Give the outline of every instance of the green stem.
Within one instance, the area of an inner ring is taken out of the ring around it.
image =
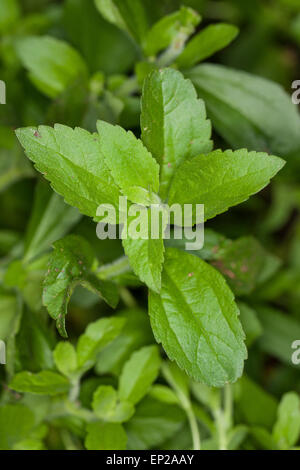
[[[80,378],[77,378],[73,380],[72,379],[71,386],[69,393],[69,399],[71,402],[75,402],[77,399],[79,395],[80,389]]]
[[[225,421],[227,425],[228,431],[232,426],[233,408],[233,404],[232,389],[230,384],[229,383],[225,385],[224,392],[224,409]]]
[[[185,409],[188,419],[189,423],[193,441],[193,450],[201,450],[201,442],[199,430],[196,417],[193,411],[191,404]]]
[[[112,279],[122,274],[124,274],[132,271],[127,257],[123,256],[115,261],[113,263],[104,265],[99,268],[97,272],[97,275],[100,279],[105,280]]]
[[[217,430],[218,433],[219,447],[220,450],[227,450],[228,446],[228,433],[232,426],[232,416],[233,412],[232,401],[232,390],[230,384],[226,384],[224,388],[224,407],[218,407],[214,412]]]
[[[130,291],[125,287],[121,287],[120,290],[120,296],[127,308],[135,308],[137,305],[137,303],[135,299],[132,295]]]

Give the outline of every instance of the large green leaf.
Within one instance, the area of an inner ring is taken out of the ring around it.
[[[186,74],[193,82],[200,97],[205,100],[209,116],[212,120],[214,127],[229,144],[235,148],[245,147],[251,150],[262,151],[276,154],[284,157],[300,150],[300,121],[297,107],[292,103],[291,99],[279,85],[269,80],[223,66],[211,64],[205,64],[192,69]]]
[[[173,360],[193,378],[212,386],[222,386],[228,381],[232,382],[242,375],[244,361],[247,356],[247,352],[244,344],[244,334],[238,318],[239,312],[232,293],[220,273],[200,259],[192,255],[168,248],[162,278],[162,287],[160,295],[150,291],[149,304],[149,312],[152,326],[156,340],[161,343],[169,357]]]
[[[205,106],[202,100],[198,100],[195,90],[190,81],[184,79],[180,72],[170,69],[155,71],[149,74],[144,83],[142,101],[141,125],[143,142],[161,166],[160,178],[161,182],[160,192],[163,199],[167,198],[169,187],[173,176],[180,163],[186,159],[212,150],[211,131],[211,124],[206,118]]]
[[[300,338],[300,326],[298,321],[289,315],[268,306],[257,306],[256,311],[263,328],[263,333],[258,342],[260,349],[268,354],[277,358],[287,365],[292,367],[292,356],[293,352],[292,345],[295,340]]]
[[[230,150],[222,151],[218,150],[206,155],[200,155],[182,164],[176,173],[170,189],[169,204],[178,203],[182,205],[187,204],[193,204],[193,211],[195,214],[195,204],[204,204],[205,221],[225,211],[229,208],[245,201],[252,195],[258,192],[265,187],[273,176],[284,166],[285,162],[280,158],[263,153],[249,152],[245,149],[241,149],[234,152]]]
[[[80,76],[85,76],[87,72],[85,64],[78,52],[67,43],[49,36],[39,37],[38,36],[24,37],[17,42],[17,51],[22,63],[29,73],[29,77],[39,90],[48,96],[54,98],[64,91],[74,80]]]
[[[64,22],[68,37],[71,41],[79,50],[86,61],[91,72],[97,72],[100,70],[108,74],[119,73],[124,73],[131,67],[137,54],[136,47],[130,37],[116,26],[107,22],[97,11],[93,0],[88,1],[84,0],[66,0],[64,3]]]
[[[54,190],[63,196],[67,203],[79,209],[84,214],[96,219],[97,208],[102,203],[111,204],[118,208],[119,198],[119,189],[114,183],[106,164],[102,155],[98,136],[78,128],[74,129],[58,124],[53,127],[41,126],[37,129],[29,127],[17,130],[17,136],[27,155],[35,164],[36,168],[50,181]]]

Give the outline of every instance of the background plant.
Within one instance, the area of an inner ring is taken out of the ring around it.
[[[186,1],[97,1],[70,0],[60,2],[1,0],[0,78],[7,82],[7,105],[1,107],[0,207],[2,215],[0,233],[0,337],[7,343],[7,367],[1,367],[0,448],[5,449],[152,449],[289,449],[298,446],[300,423],[298,367],[291,362],[293,340],[300,339],[298,304],[298,237],[298,174],[300,147],[299,112],[279,83],[290,92],[291,81],[298,78],[299,8],[297,1],[250,2]],[[185,253],[183,242],[155,240],[99,241],[95,235],[96,208],[100,202],[116,203],[120,194],[147,207],[153,201],[205,203],[206,210],[205,248],[196,253]],[[35,163],[36,173],[14,136],[14,129],[29,158]],[[249,196],[262,190],[280,169],[271,186],[245,202]]]

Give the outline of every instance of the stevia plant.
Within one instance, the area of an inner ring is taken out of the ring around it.
[[[285,43],[296,56],[299,5],[279,0],[271,6],[264,2],[215,1],[108,0],[67,0],[63,2],[1,0],[0,5],[0,78],[7,82],[7,105],[0,105],[0,210],[4,217],[0,230],[0,337],[6,344],[6,365],[0,365],[0,449],[89,449],[106,450],[167,449],[296,449],[300,436],[299,368],[299,277],[298,164],[300,152],[299,113],[283,89],[269,77],[288,86],[297,65],[283,60]],[[138,204],[150,220],[153,205],[164,213],[167,205],[204,204],[205,240],[203,248],[187,251],[187,239],[164,239],[165,225],[162,218],[158,239],[147,237],[99,240],[96,234],[97,223],[103,220],[98,205],[111,205],[122,223],[119,200],[126,197],[128,210]],[[233,42],[231,48],[216,57],[217,64],[201,63]],[[241,37],[235,41],[239,31],[235,24],[242,24]],[[270,19],[262,25],[261,17]]]
[[[204,204],[205,221],[243,201],[267,185],[269,181],[284,165],[283,160],[275,156],[244,150],[230,151],[212,150],[210,122],[206,119],[204,103],[198,99],[192,84],[177,71],[165,69],[150,73],[145,81],[142,98],[142,141],[123,129],[101,121],[97,122],[98,136],[78,128],[74,130],[62,125],[33,127],[17,130],[17,136],[27,155],[50,182],[53,189],[64,197],[65,201],[97,221],[97,208],[101,203],[114,205],[117,211],[117,201],[122,194],[131,202],[146,206],[157,200],[171,204]],[[129,234],[123,245],[130,265],[139,279],[149,287],[149,313],[155,338],[164,348],[169,357],[197,381],[219,387],[236,380],[242,373],[246,352],[243,332],[238,318],[239,312],[231,292],[221,275],[203,260],[173,248],[164,248],[163,236],[159,239],[131,239]],[[107,280],[99,280],[93,267],[93,258],[80,249],[81,241],[68,238],[57,243],[50,259],[48,273],[45,278],[43,300],[52,317],[56,320],[60,332],[66,337],[65,320],[68,299],[77,283],[97,292],[112,306],[117,306],[117,288]]]

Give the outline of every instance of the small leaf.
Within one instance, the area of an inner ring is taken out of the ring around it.
[[[124,429],[121,424],[117,424],[96,422],[88,423],[87,430],[88,434],[85,440],[85,447],[89,450],[126,450],[127,437]]]
[[[29,77],[38,89],[51,98],[55,98],[67,88],[67,86],[80,76],[86,76],[87,72],[85,64],[78,52],[67,43],[61,40],[48,36],[38,37],[33,36],[31,37],[23,37],[16,43],[17,52],[22,63],[29,73]]]
[[[137,406],[135,414],[128,423],[125,424],[125,428],[128,436],[128,448],[131,450],[145,450],[151,448],[160,448],[166,440],[170,438],[181,429],[185,419],[185,415],[183,411],[179,406],[161,401],[148,396],[146,396]]]
[[[194,32],[195,28],[199,23],[201,19],[200,15],[192,9],[184,6],[177,11],[165,16],[152,26],[152,27],[148,32],[144,41],[143,47],[146,55],[149,56],[155,56],[159,52],[165,49],[177,40],[182,43]]]
[[[31,393],[43,395],[50,395],[52,396],[64,394],[68,392],[70,387],[69,381],[64,377],[56,372],[48,371],[42,371],[38,373],[34,374],[26,371],[19,373],[15,375],[12,381],[9,385],[10,388],[19,392],[24,393]]]
[[[157,199],[152,199],[152,193],[157,193],[159,189],[159,166],[147,150],[139,139],[137,139],[131,131],[127,132],[119,126],[114,126],[103,121],[97,121],[97,128],[100,136],[101,154],[110,170],[115,182],[120,188],[124,195],[128,197],[134,203],[146,205],[160,201]]]
[[[67,342],[59,342],[56,347],[53,353],[55,364],[57,368],[60,372],[68,377],[72,376],[72,373],[76,370],[77,366],[77,358],[75,349],[72,344],[66,341]]]
[[[154,341],[153,335],[150,327],[149,318],[146,312],[135,308],[133,309],[128,309],[118,312],[116,316],[126,320],[126,328],[123,329],[118,337],[111,343],[99,354],[97,363],[96,370],[100,376],[109,372],[118,376],[124,364],[129,358],[134,351],[142,347],[153,343]]]
[[[159,371],[161,361],[158,349],[156,346],[147,346],[133,353],[130,359],[126,363],[120,377],[119,392],[119,396],[121,400],[130,402],[135,404],[141,400],[147,392],[157,376]]]
[[[124,318],[113,317],[111,318],[103,318],[89,324],[86,329],[84,334],[80,336],[77,345],[77,358],[78,368],[84,371],[92,367],[95,363],[99,352],[104,348],[118,336],[122,330],[126,321]]]
[[[283,450],[287,450],[294,446],[298,441],[300,434],[300,403],[299,396],[295,392],[291,392],[285,394],[282,398],[278,408],[278,417],[273,429],[273,436],[278,445],[279,448]]]
[[[192,377],[211,386],[222,387],[227,381],[234,382],[242,375],[244,361],[248,355],[244,343],[244,334],[238,318],[239,311],[234,301],[233,295],[222,276],[213,268],[197,257],[174,249],[167,249],[162,280],[162,286],[160,295],[150,291],[149,304],[149,312],[152,326],[156,340],[161,343],[170,359],[174,361]]]
[[[218,24],[210,25],[201,31],[195,36],[192,38],[183,51],[176,60],[176,64],[181,68],[188,68],[204,60],[230,44],[236,37],[239,31],[236,26],[224,23],[220,23]]]
[[[187,159],[212,150],[211,131],[211,124],[206,118],[206,114],[204,102],[198,99],[194,88],[190,81],[184,79],[180,72],[170,69],[150,72],[144,83],[142,99],[141,130],[143,142],[161,166],[160,178],[161,182],[160,193],[162,198],[166,200],[171,181],[180,163]]]
[[[178,203],[182,205],[187,204],[204,204],[205,220],[212,218],[219,214],[224,212],[229,208],[245,201],[251,196],[267,186],[271,178],[275,176],[285,163],[282,159],[262,153],[250,152],[244,149],[234,151],[228,150],[224,152],[218,150],[206,155],[200,155],[182,164],[176,173],[170,189],[169,204]]]
[[[129,420],[134,413],[134,408],[133,404],[127,401],[119,401],[117,391],[111,386],[107,386],[103,385],[103,386],[98,387],[93,396],[93,400],[92,405],[94,411],[98,418],[105,421],[112,422],[121,423]]]
[[[58,330],[62,336],[66,337],[65,320],[69,300],[76,285],[81,285],[94,292],[104,299],[110,306],[115,307],[118,301],[118,292],[116,286],[109,281],[100,281],[92,271],[92,267],[94,259],[91,248],[86,240],[81,237],[74,235],[70,235],[54,244],[54,250],[49,261],[49,268],[44,283],[43,303],[47,308],[52,318],[56,320]]]

